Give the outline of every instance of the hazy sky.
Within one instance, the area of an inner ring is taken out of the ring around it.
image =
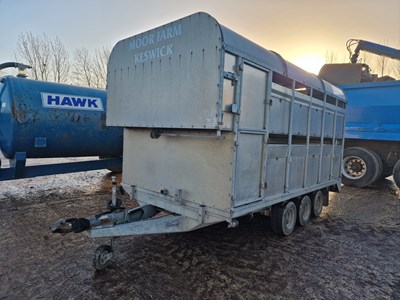
[[[0,62],[13,61],[18,35],[30,31],[34,34],[46,33],[50,38],[59,37],[71,54],[74,49],[84,47],[92,51],[106,45],[112,47],[117,41],[199,11],[207,12],[217,19],[220,23],[266,48],[278,52],[287,60],[299,63],[299,58],[307,56],[324,59],[328,50],[335,52],[340,60],[347,58],[345,43],[350,38],[363,39],[386,44],[395,48],[400,48],[400,0],[235,0],[69,0],[0,0],[0,26],[1,30],[0,55]]]

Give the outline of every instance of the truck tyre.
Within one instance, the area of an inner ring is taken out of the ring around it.
[[[356,187],[364,187],[370,185],[381,177],[383,170],[383,165],[382,161],[379,157],[374,151],[362,148],[356,147],[346,148],[344,151],[341,171],[342,173],[342,182],[344,185]]]
[[[398,160],[393,169],[393,177],[394,181],[398,188],[400,188],[400,160]]]
[[[277,234],[287,236],[291,234],[295,228],[297,216],[297,209],[295,203],[289,200],[285,205],[277,204],[272,207],[271,218],[271,226],[273,231]]]
[[[384,177],[383,178],[384,174],[384,165],[383,161],[380,157],[375,151],[371,150],[369,150],[376,158],[378,162],[378,166],[377,171],[378,169],[377,176],[373,181],[374,182],[387,177],[388,176]]]

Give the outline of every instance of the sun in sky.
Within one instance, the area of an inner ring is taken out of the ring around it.
[[[318,55],[313,55],[309,54],[311,55],[302,55],[296,58],[292,61],[294,64],[307,71],[314,74],[318,74],[320,69],[325,63],[325,59],[322,57]]]

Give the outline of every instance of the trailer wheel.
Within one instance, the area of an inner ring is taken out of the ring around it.
[[[359,187],[364,187],[369,185],[381,177],[383,170],[383,165],[382,161],[377,154],[373,151],[367,149],[356,147],[346,148],[344,152],[341,171],[342,173],[342,183],[348,186]]]
[[[111,246],[107,245],[102,245],[98,247],[94,253],[93,264],[93,265],[96,270],[103,270],[109,266],[111,262],[113,255]]]
[[[291,234],[295,228],[297,216],[297,209],[295,203],[290,201],[285,205],[277,204],[272,207],[271,218],[271,226],[273,231],[278,234],[287,236]]]
[[[398,188],[400,188],[400,160],[398,160],[393,169],[393,177],[394,181]]]
[[[320,190],[316,192],[315,192],[313,196],[312,197],[312,202],[311,200],[312,205],[311,216],[315,218],[320,216],[320,215],[322,212],[324,203],[326,202],[326,198],[325,200],[326,195]]]
[[[298,203],[297,209],[298,213],[297,220],[297,224],[301,226],[305,226],[309,221],[311,217],[312,205],[311,200],[309,196],[306,195],[302,197]]]

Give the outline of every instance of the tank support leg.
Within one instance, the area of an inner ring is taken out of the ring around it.
[[[14,179],[23,178],[24,177],[24,173],[26,162],[26,152],[16,152],[15,156],[14,158],[9,160],[10,167],[6,168],[0,169],[0,181],[5,180],[10,180]]]

